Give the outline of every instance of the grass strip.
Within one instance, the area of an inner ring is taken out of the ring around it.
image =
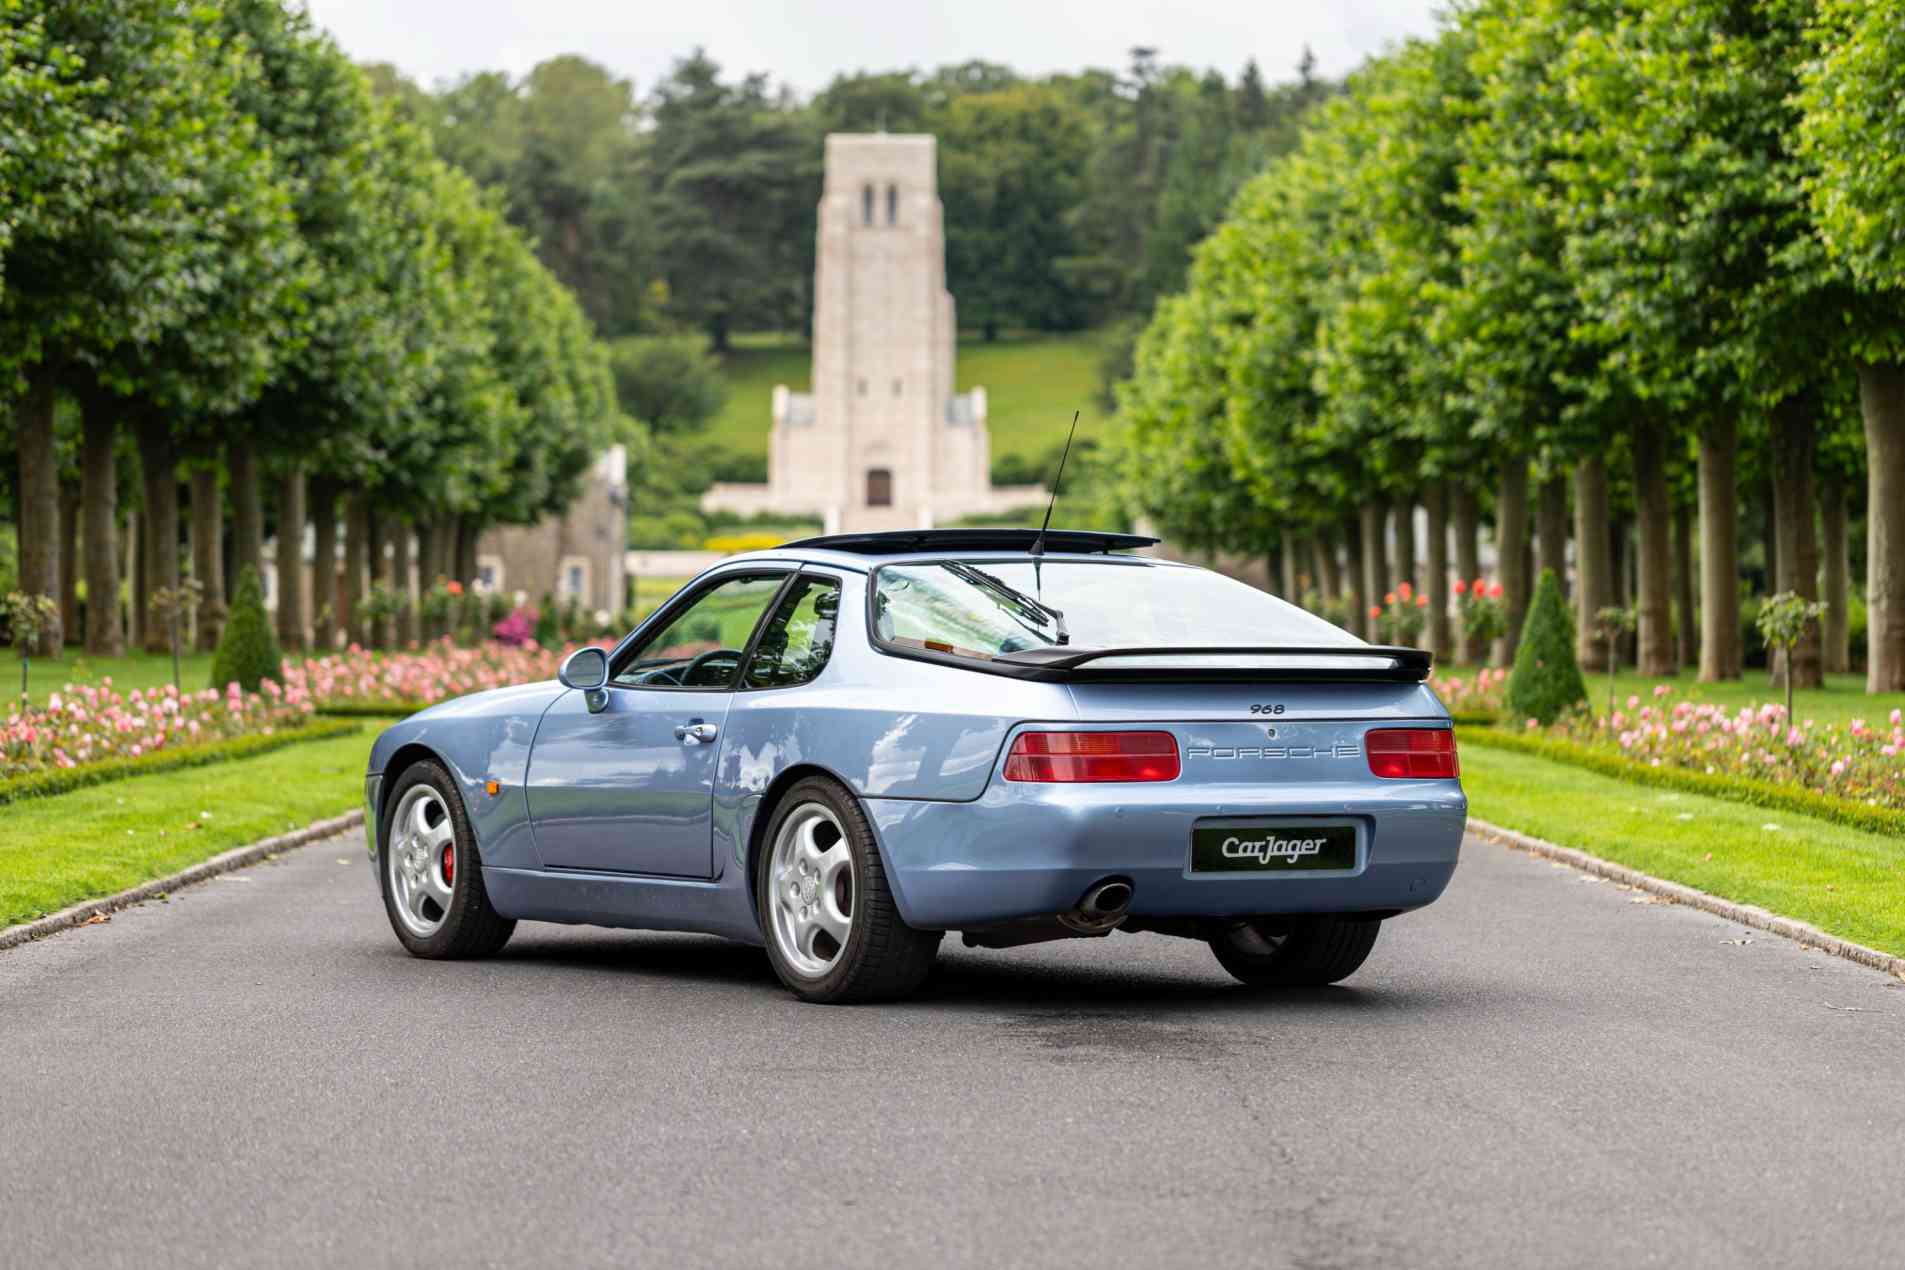
[[[1771,820],[1765,811],[1733,801],[1673,790],[1649,788],[1529,754],[1477,747],[1463,755],[1463,782],[1473,815],[1485,820],[1737,902],[1752,904],[1812,924],[1836,936],[1905,957],[1905,847],[1895,839],[1816,818],[1785,814]]]
[[[1484,747],[1531,755],[1642,784],[1745,803],[1762,809],[1799,814],[1882,835],[1905,838],[1905,811],[1855,802],[1802,788],[1725,773],[1711,773],[1664,764],[1657,766],[1611,752],[1539,735],[1532,736],[1499,729],[1458,727],[1458,743],[1464,747]]]
[[[24,799],[49,797],[108,782],[252,757],[297,744],[322,740],[358,732],[362,724],[340,720],[310,720],[296,726],[279,728],[269,735],[249,734],[196,745],[162,749],[132,757],[114,757],[69,768],[51,768],[0,780],[0,806]]]
[[[370,729],[355,729],[329,738],[228,762],[130,778],[48,799],[25,800],[9,808],[0,827],[0,926],[18,923],[179,871],[222,852],[356,808],[363,801],[365,763],[373,736]]]

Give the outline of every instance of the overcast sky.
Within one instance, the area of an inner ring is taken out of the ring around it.
[[[1006,63],[1029,75],[1088,66],[1123,67],[1133,45],[1155,46],[1162,61],[1235,73],[1254,56],[1271,82],[1289,77],[1306,43],[1315,51],[1321,75],[1339,75],[1397,39],[1431,31],[1436,4],[1431,0],[968,0],[936,5],[846,0],[532,0],[307,0],[313,16],[358,61],[388,61],[427,86],[475,70],[500,68],[518,75],[554,54],[581,53],[632,79],[644,95],[678,57],[702,45],[727,72],[763,71],[809,95],[843,72],[933,66],[979,58]]]

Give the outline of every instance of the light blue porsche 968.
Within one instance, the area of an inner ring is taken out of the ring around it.
[[[384,731],[371,753],[367,786],[371,852],[388,917],[402,945],[422,958],[496,953],[521,920],[702,932],[762,945],[786,987],[809,1001],[846,1002],[898,997],[921,985],[948,930],[986,949],[1134,931],[1203,940],[1238,981],[1260,987],[1323,985],[1351,975],[1370,953],[1383,921],[1437,899],[1455,867],[1466,813],[1450,716],[1425,683],[1431,659],[1418,649],[1372,646],[1286,602],[1205,569],[1124,554],[1156,540],[1112,533],[977,529],[824,536],[725,561],[695,579],[611,651],[588,646],[569,655],[557,681],[485,692],[430,708]]]

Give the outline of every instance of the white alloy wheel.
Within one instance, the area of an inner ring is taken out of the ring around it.
[[[827,974],[839,960],[849,940],[858,889],[853,858],[840,823],[833,811],[818,801],[808,801],[796,807],[781,823],[772,850],[769,871],[771,894],[769,903],[771,934],[779,953],[791,969],[803,977],[819,978]]]
[[[405,792],[390,822],[390,842],[387,851],[390,887],[396,915],[410,933],[424,939],[438,932],[449,913],[454,895],[457,866],[455,829],[448,810],[436,789],[420,782]]]

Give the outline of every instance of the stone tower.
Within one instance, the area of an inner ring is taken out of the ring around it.
[[[954,301],[946,289],[942,207],[937,193],[935,139],[927,135],[836,134],[826,137],[824,186],[818,216],[811,392],[775,388],[767,486],[716,484],[702,499],[704,510],[820,515],[827,533],[924,527],[961,517],[1037,504],[1046,497],[1040,487],[990,487],[985,391],[955,394],[956,323]]]

